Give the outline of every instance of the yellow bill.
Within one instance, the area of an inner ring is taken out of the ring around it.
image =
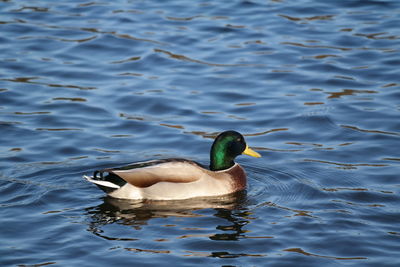
[[[258,158],[262,156],[261,155],[255,151],[248,147],[248,145],[246,145],[246,149],[244,150],[242,154],[248,155],[254,157]]]

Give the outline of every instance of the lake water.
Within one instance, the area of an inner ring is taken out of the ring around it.
[[[2,0],[0,7],[0,266],[149,266],[170,264],[191,266],[400,266],[400,0],[291,1],[287,0],[243,1],[152,1],[148,0],[82,1]],[[97,169],[139,161],[171,157],[185,157],[207,165],[212,138],[218,133],[230,128],[244,134],[249,145],[262,154],[262,158],[239,157],[237,161],[247,170],[249,183],[247,192],[219,199],[201,199],[167,202],[122,201],[105,197],[104,192],[81,178]]]

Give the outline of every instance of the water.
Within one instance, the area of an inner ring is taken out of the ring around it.
[[[400,2],[395,0],[297,1],[272,0],[268,1],[123,1],[1,1],[0,30],[0,211],[0,261],[2,266],[107,266],[160,265],[170,262],[177,265],[238,266],[399,266],[400,236],[400,122],[400,73]],[[226,198],[154,203],[111,199],[81,177],[97,169],[138,161],[170,157],[184,157],[207,164],[212,138],[216,132],[233,129],[245,134],[249,144],[264,156],[259,159],[240,156],[238,160],[248,173],[249,185],[247,192]]]

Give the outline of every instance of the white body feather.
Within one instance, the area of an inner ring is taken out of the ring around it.
[[[139,187],[128,182],[121,186],[115,184],[109,181],[97,180],[92,177],[84,176],[85,179],[95,184],[112,189],[107,195],[115,198],[130,199],[172,200],[185,199],[199,197],[216,196],[228,194],[244,189],[242,185],[238,186],[231,172],[239,173],[245,177],[244,171],[237,163],[227,170],[219,171],[210,171],[194,164],[189,164],[186,162],[169,162],[140,168],[123,170],[112,170],[113,173],[121,177],[129,174],[130,178],[141,179],[142,177],[152,175],[152,177],[172,177],[180,182],[162,181],[156,182],[150,186],[144,187]]]

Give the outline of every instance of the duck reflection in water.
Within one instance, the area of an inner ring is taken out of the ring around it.
[[[108,240],[131,241],[139,240],[135,236],[135,234],[130,232],[129,236],[117,237],[109,235],[104,227],[111,224],[117,224],[131,227],[136,230],[145,230],[151,219],[172,217],[183,218],[195,218],[209,216],[225,219],[230,223],[222,225],[215,225],[216,229],[223,232],[207,236],[213,240],[237,240],[245,231],[241,229],[251,221],[246,217],[249,215],[244,208],[248,200],[245,191],[235,193],[219,197],[196,198],[183,201],[157,201],[135,200],[125,200],[108,197],[103,197],[103,203],[97,206],[87,208],[87,213],[90,217],[89,226],[88,230],[98,236]],[[126,229],[121,229],[121,234],[126,233]],[[197,221],[193,221],[193,225],[199,224]]]

